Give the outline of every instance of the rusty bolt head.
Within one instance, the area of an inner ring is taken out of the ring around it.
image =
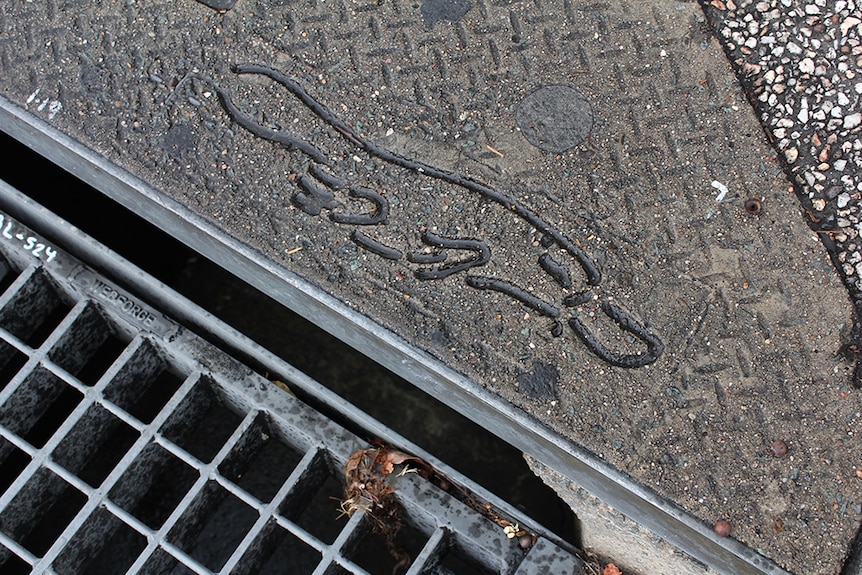
[[[762,209],[762,203],[761,199],[754,197],[756,198],[751,198],[745,202],[744,207],[745,211],[751,214],[755,215],[760,213]]]

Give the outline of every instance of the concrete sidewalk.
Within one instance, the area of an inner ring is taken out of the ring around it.
[[[837,272],[811,221],[822,222],[836,262],[854,267],[854,214],[835,213],[833,231],[827,209],[853,210],[860,197],[843,176],[855,172],[858,97],[850,93],[834,142],[810,120],[803,131],[771,117],[778,65],[815,76],[819,62],[800,46],[800,61],[753,59],[768,27],[753,29],[748,14],[768,14],[783,26],[819,15],[789,2],[713,2],[704,10],[694,2],[631,2],[428,0],[421,2],[275,2],[240,0],[214,10],[200,3],[109,3],[69,9],[51,1],[42,7],[18,0],[0,8],[0,71],[8,104],[111,162],[146,194],[103,190],[132,207],[157,205],[201,231],[184,239],[197,247],[220,243],[258,265],[251,273],[280,277],[285,289],[315,290],[389,333],[401,355],[390,367],[434,361],[464,378],[493,409],[514,408],[527,424],[607,465],[648,495],[665,501],[696,534],[695,544],[666,539],[707,565],[716,557],[701,542],[766,572],[839,573],[860,526],[859,394],[853,386],[854,364],[838,352],[856,343],[848,267]],[[839,17],[813,24],[859,39],[852,3],[843,1]],[[747,81],[740,84],[709,24],[734,43],[726,47]],[[851,142],[844,156],[821,161],[822,147],[809,154],[814,135],[833,152]],[[803,168],[810,156],[836,170],[835,181]],[[542,452],[529,452],[550,482],[559,470]],[[446,381],[416,382],[447,401]],[[774,142],[764,132],[747,96],[758,102]],[[728,538],[711,531],[718,520],[733,526]],[[660,572],[630,556],[621,566]],[[330,327],[339,321],[323,314],[311,320]],[[563,497],[580,489],[564,482],[557,482]],[[784,118],[801,113],[795,102],[784,107]],[[789,32],[768,46],[792,42]],[[744,21],[747,37],[734,39]],[[815,119],[815,97],[806,105]]]

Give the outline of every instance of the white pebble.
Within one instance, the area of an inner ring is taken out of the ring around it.
[[[844,129],[850,129],[854,128],[862,123],[862,113],[857,112],[852,114],[851,114],[844,117],[843,126]]]
[[[860,24],[860,19],[855,17],[846,17],[840,26],[840,31],[841,29],[842,36],[846,36],[849,29],[859,24]]]
[[[804,58],[799,64],[799,68],[802,73],[807,74],[812,74],[815,69],[814,61],[810,58]]]
[[[719,192],[715,199],[716,202],[721,202],[724,198],[728,192],[728,188],[722,183],[715,180],[711,181],[711,186],[718,190]]]

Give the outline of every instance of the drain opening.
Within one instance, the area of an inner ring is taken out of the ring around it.
[[[160,529],[193,486],[199,475],[195,469],[157,444],[150,442],[134,460],[109,494],[109,500],[153,531]]]
[[[451,424],[449,439],[437,430],[427,435],[426,422],[461,418],[441,405],[434,406],[432,400],[414,388],[342,344],[336,353],[340,357],[350,354],[350,362],[366,362],[357,370],[376,385],[392,386],[385,409],[372,415],[422,446],[467,474],[474,477],[490,467],[484,455],[494,454],[495,460],[487,479],[478,482],[516,504],[569,540],[574,541],[574,517],[562,502],[528,471],[519,453],[498,439],[475,426],[466,432],[472,422],[466,421]],[[124,364],[104,387],[106,399],[117,404],[132,419],[146,423],[154,421],[162,408],[184,384],[184,379],[162,363],[143,359],[152,355],[142,351],[144,343],[130,353],[128,336],[117,329],[94,306],[85,306],[63,310],[59,322],[69,316],[66,337],[71,341],[85,341],[85,349],[68,350],[62,334],[47,356],[87,386],[97,385],[122,354]],[[154,444],[142,452],[111,492],[112,502],[145,524],[163,524],[172,510],[194,485],[196,472],[184,461]],[[196,382],[175,413],[161,428],[166,439],[203,462],[211,462],[244,421],[205,379]],[[230,289],[243,296],[251,290],[225,273],[186,252],[184,266],[174,266],[175,262],[163,262],[152,256],[153,249],[143,260],[157,276],[180,288],[198,302],[210,303],[208,307],[218,315],[226,316],[228,312],[207,301],[213,294],[200,292],[218,275],[232,282]],[[206,565],[228,560],[222,555],[197,547],[199,539],[171,530],[176,551],[170,546],[152,554],[145,560],[145,567],[172,566],[180,572],[186,554]],[[300,318],[284,319],[290,312],[267,302],[266,315],[278,310],[279,325],[265,324],[255,334],[239,328],[258,341],[266,339],[267,332],[296,342],[306,340],[312,332],[328,344],[339,344]],[[331,523],[310,518],[321,512],[332,514],[332,498],[340,496],[342,490],[337,469],[324,480],[321,488],[301,512],[285,513],[302,528],[304,522],[309,531]],[[337,387],[340,378],[329,373],[314,356],[299,354],[290,359],[306,362],[300,368],[313,377],[327,383],[353,403],[362,407],[374,407],[356,391],[364,382],[355,383],[354,389]],[[453,542],[434,549],[442,559],[440,566],[456,573],[476,572],[469,556]],[[133,393],[123,381],[123,369],[139,360],[144,371],[142,391]],[[458,446],[452,437],[482,437],[481,457],[475,457],[474,447]],[[395,421],[394,415],[421,409],[433,414],[420,421]],[[219,465],[219,469],[233,474],[240,483],[245,474],[238,471],[243,465],[228,459]],[[74,218],[81,215],[76,208],[81,202],[77,197],[76,204],[60,215],[87,231],[91,231]],[[165,481],[166,491],[154,486],[168,467],[171,481]],[[321,540],[335,537],[345,526],[336,522],[334,532],[320,534]],[[264,296],[256,294],[258,301],[248,300],[252,306],[264,306]],[[162,378],[169,383],[166,392],[154,383]],[[128,246],[107,243],[123,255]],[[107,202],[100,194],[91,191],[93,201]],[[343,570],[336,562],[329,567],[327,573]],[[172,495],[169,483],[178,483],[180,488]],[[225,421],[231,421],[228,430],[218,435]],[[532,501],[523,494],[530,493],[535,496],[539,491],[545,491]],[[187,479],[182,481],[183,468],[188,468]],[[283,328],[293,323],[291,335]],[[141,470],[147,468],[147,478],[141,478]],[[454,454],[445,448],[456,444]],[[274,347],[284,355],[290,350]],[[173,501],[160,511],[158,505]],[[137,470],[137,477],[130,480],[133,470]],[[205,275],[199,275],[204,267],[209,267]],[[360,553],[354,561],[365,561]],[[184,410],[189,417],[176,415]],[[233,325],[242,322],[234,316]],[[527,471],[519,476],[518,467]],[[175,254],[183,250],[173,249],[169,252]],[[41,440],[44,445],[51,433]],[[77,404],[78,400],[60,402]],[[53,333],[56,325],[46,332]],[[142,235],[132,234],[139,240]],[[314,556],[320,554],[312,548]],[[223,496],[229,500],[232,494]]]

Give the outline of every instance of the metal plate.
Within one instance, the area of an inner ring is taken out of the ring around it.
[[[353,453],[369,445],[285,391],[286,384],[306,391],[314,384],[297,373],[279,388],[68,254],[60,247],[5,213],[0,213],[0,258],[4,263],[0,306],[0,565],[4,573],[271,573],[367,573],[382,567],[374,552],[389,553],[370,514],[341,515],[338,502],[345,497],[345,466]],[[558,565],[565,572],[580,571],[581,560],[544,536],[523,547],[498,522],[444,491],[414,472],[389,481],[400,505],[397,546],[408,540],[409,573],[537,573],[544,564]],[[16,192],[0,182],[3,204],[22,202]],[[77,241],[105,254],[105,248],[79,234]],[[468,486],[470,482],[448,470],[454,485]],[[504,509],[498,501],[488,501],[489,509]],[[151,291],[152,298],[178,297]],[[56,219],[54,232],[67,225]]]
[[[710,534],[713,520],[730,517],[736,538],[791,570],[804,572],[815,554],[824,565],[839,566],[855,533],[854,434],[857,404],[844,398],[849,366],[835,356],[852,321],[851,308],[820,243],[803,225],[793,195],[696,5],[689,3],[587,3],[563,2],[285,3],[241,2],[222,14],[197,3],[38,9],[20,0],[3,8],[2,72],[9,87],[6,130],[25,138],[46,133],[38,122],[9,120],[26,110],[72,138],[47,137],[64,150],[90,149],[110,163],[91,171],[76,159],[66,162],[110,194],[427,390],[441,397],[592,492],[609,494],[633,477],[642,491],[629,491],[615,504],[705,562],[727,569],[748,550]],[[775,458],[770,445],[780,439],[791,445],[787,458]],[[755,217],[743,208],[749,198],[762,198],[764,209]]]

